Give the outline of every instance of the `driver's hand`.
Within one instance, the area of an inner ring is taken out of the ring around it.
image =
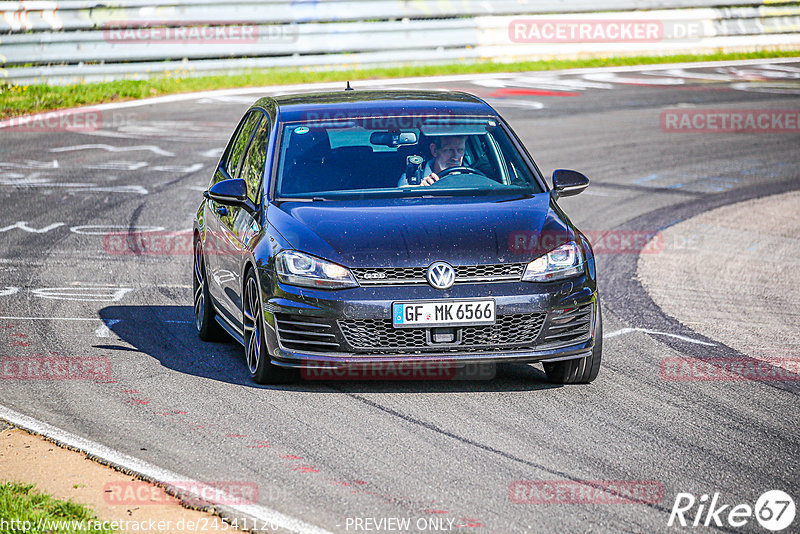
[[[425,186],[429,186],[440,179],[440,177],[435,173],[431,173],[431,174],[427,176],[421,181],[420,185]]]

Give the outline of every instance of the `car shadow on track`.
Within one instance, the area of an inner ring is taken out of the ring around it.
[[[106,350],[133,351],[145,354],[157,360],[165,367],[179,372],[252,388],[326,393],[355,392],[437,392],[441,393],[523,391],[545,390],[561,386],[548,383],[542,370],[529,365],[519,364],[500,364],[477,373],[456,373],[456,379],[408,380],[356,380],[346,377],[333,377],[329,374],[313,379],[303,379],[293,383],[274,386],[261,386],[253,382],[247,369],[242,347],[233,340],[210,343],[200,340],[194,327],[194,312],[192,306],[109,306],[99,310],[100,317],[114,334],[130,346],[115,344],[110,338],[108,343],[99,342],[94,347]]]

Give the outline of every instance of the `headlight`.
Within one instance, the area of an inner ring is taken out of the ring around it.
[[[581,249],[575,242],[571,242],[557,248],[529,263],[527,266],[523,275],[522,281],[543,282],[561,279],[581,273],[583,270],[583,257]]]
[[[337,264],[297,251],[283,251],[276,256],[276,271],[281,282],[297,286],[325,289],[337,289],[354,287],[358,286],[351,272],[346,268]]]

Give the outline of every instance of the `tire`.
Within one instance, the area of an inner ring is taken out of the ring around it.
[[[195,238],[194,247],[193,291],[194,299],[195,324],[199,337],[204,341],[219,341],[225,339],[225,331],[215,320],[215,314],[210,296],[201,244],[199,238]]]
[[[292,382],[295,378],[295,373],[290,369],[282,368],[272,364],[264,337],[264,323],[257,279],[251,269],[245,279],[242,304],[245,348],[245,355],[249,371],[252,378],[257,384],[274,384]]]
[[[598,299],[597,304],[597,324],[595,330],[595,343],[590,356],[583,358],[558,362],[542,363],[547,377],[550,382],[560,384],[568,384],[591,383],[597,376],[601,365],[603,336],[602,319],[600,305]]]

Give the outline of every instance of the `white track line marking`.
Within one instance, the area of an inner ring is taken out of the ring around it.
[[[0,418],[28,431],[45,436],[59,444],[81,451],[92,457],[100,459],[103,463],[135,473],[148,480],[157,482],[203,502],[207,501],[201,494],[216,494],[206,491],[208,485],[119,452],[103,445],[75,435],[0,405]],[[328,531],[306,522],[261,505],[232,505],[215,507],[222,512],[232,511],[255,519],[262,523],[277,527],[293,533],[330,534]],[[185,486],[201,491],[187,491]],[[175,486],[174,481],[180,481],[180,486]]]
[[[671,337],[692,343],[708,346],[717,346],[717,343],[710,343],[702,341],[685,336],[671,333],[639,328],[622,328],[622,329],[612,332],[603,335],[603,339],[611,338],[634,332],[639,332],[656,335],[661,335]]]
[[[31,293],[37,297],[50,299],[63,300],[93,302],[116,302],[121,300],[125,295],[134,290],[134,288],[118,287],[119,288],[109,287],[58,287],[54,288],[42,288],[32,289]]]
[[[130,233],[157,232],[165,230],[165,228],[160,226],[136,226],[114,225],[84,225],[82,226],[74,226],[70,228],[70,231],[77,234],[84,235],[106,236],[110,233]]]
[[[124,186],[96,187],[98,186],[83,188],[74,189],[75,192],[105,192],[126,193],[130,193],[144,195],[146,195],[150,192],[145,188],[139,185],[128,185]]]
[[[24,168],[25,169],[54,169],[59,168],[58,160],[53,160],[50,162],[41,162],[33,160],[26,160],[24,163],[0,162],[0,167]]]
[[[18,229],[23,230],[30,233],[35,233],[40,234],[48,232],[65,224],[63,222],[59,222],[53,223],[45,227],[39,228],[41,229],[32,228],[28,225],[27,221],[19,221],[14,224],[1,228],[0,227],[0,232],[6,232],[13,229]]]
[[[64,152],[82,150],[95,149],[104,150],[110,152],[119,152],[142,151],[147,150],[159,155],[174,157],[174,153],[164,150],[159,147],[152,145],[144,145],[128,147],[116,147],[105,144],[87,144],[85,145],[77,145],[50,149],[50,152]]]
[[[494,106],[500,107],[503,106],[513,106],[524,107],[537,110],[545,108],[542,102],[518,99],[514,99],[502,98],[504,99],[486,98],[487,102]]]
[[[80,321],[102,321],[102,319],[96,317],[94,318],[82,318],[60,317],[43,317],[21,316],[0,316],[0,320],[47,320]]]
[[[193,173],[198,171],[204,167],[204,163],[197,163],[187,166],[165,165],[159,165],[152,167],[152,171],[166,172],[176,174]]]

